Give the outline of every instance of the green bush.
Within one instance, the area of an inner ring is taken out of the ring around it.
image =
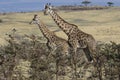
[[[15,30],[14,31],[13,29],[11,34],[8,34],[8,38],[5,40],[7,40],[9,44],[7,46],[1,47],[0,48],[0,80],[4,79],[9,80],[13,79],[16,80],[54,80],[56,72],[55,68],[56,58],[58,56],[51,56],[48,60],[47,57],[49,53],[50,53],[45,43],[42,43],[45,39],[41,37],[33,35],[28,35],[22,36],[17,34]],[[111,43],[101,43],[97,45],[97,54],[98,52],[97,58],[96,58],[98,62],[97,65],[97,70],[96,75],[95,77],[94,73],[91,79],[92,80],[96,78],[100,80],[119,80],[120,73],[120,44],[118,44],[114,42],[109,42]],[[65,76],[70,77],[68,73],[65,74]],[[84,65],[80,64],[82,65],[77,68],[79,68]],[[24,75],[23,71],[27,71],[25,73]],[[82,75],[82,73],[79,73],[79,75]],[[20,62],[23,61],[24,63]],[[70,62],[69,60],[67,63]],[[70,66],[69,64],[68,66]],[[92,72],[94,72],[93,70]],[[59,50],[58,51],[59,53]],[[90,77],[89,78],[90,80]]]

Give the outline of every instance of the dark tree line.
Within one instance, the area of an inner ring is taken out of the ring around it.
[[[88,0],[85,0],[81,2],[84,6],[88,6],[91,2],[92,4],[92,2]],[[107,2],[108,7],[109,6],[113,6],[115,4],[112,2]]]

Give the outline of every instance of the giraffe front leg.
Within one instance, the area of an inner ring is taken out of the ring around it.
[[[49,40],[46,44],[50,53],[47,55],[47,58],[46,63],[49,65],[51,62],[50,58],[51,60],[51,55],[54,53],[56,48],[53,48],[53,46],[51,42],[50,44]],[[49,66],[47,66],[47,74],[49,74]],[[50,79],[50,76],[48,76],[48,80]]]
[[[71,44],[71,51],[72,49],[71,54],[71,59],[72,69],[73,74],[74,72],[73,79],[75,76],[75,79],[73,80],[77,80],[77,41],[75,40],[69,41],[70,43],[68,44]]]
[[[48,49],[50,52],[48,55],[47,60],[51,54],[52,48],[49,41],[47,41],[46,45]]]
[[[97,64],[97,54],[96,49],[92,48],[89,48],[89,49],[91,53],[92,58],[93,56],[93,65],[96,66]]]
[[[92,62],[94,69],[93,75],[97,73],[97,67],[99,67],[97,61],[97,54],[96,45],[92,42],[88,44],[88,47],[90,51],[91,55],[93,59],[93,64]]]
[[[92,41],[90,41],[87,43],[88,47],[88,48],[90,52],[91,58],[92,56],[94,66],[95,66],[97,62],[96,57],[97,59],[97,52],[96,47],[96,43],[93,39]]]
[[[71,53],[72,51],[71,56],[71,60],[72,72],[72,78],[73,80],[77,80],[77,57],[76,53],[74,49],[72,49]]]
[[[74,56],[73,58],[74,54],[74,50],[72,48],[71,50],[70,53],[71,51],[70,57],[71,67],[72,69],[71,70],[72,76],[71,76],[73,80],[74,80],[74,72],[75,68],[74,61]]]
[[[77,53],[77,48],[75,48],[74,51],[74,64],[75,76],[75,80],[77,80],[77,55],[76,51]]]
[[[48,41],[47,44],[46,44],[50,52],[51,53],[49,53],[47,58],[49,58],[51,55],[52,54],[55,52],[56,48],[57,48],[55,44]]]

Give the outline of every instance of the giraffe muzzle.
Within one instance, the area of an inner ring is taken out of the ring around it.
[[[44,15],[49,15],[45,12],[47,11],[44,11]]]

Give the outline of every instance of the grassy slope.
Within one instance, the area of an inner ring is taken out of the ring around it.
[[[80,29],[84,31],[93,35],[97,41],[105,41],[103,42],[114,41],[120,43],[120,12],[120,8],[112,8],[110,9],[102,10],[98,10],[80,11],[59,11],[58,14],[67,21],[74,24],[78,25]],[[2,21],[4,22],[0,23],[0,42],[1,44],[5,44],[4,37],[6,37],[6,35],[5,34],[10,32],[13,28],[16,28],[18,30],[17,32],[22,35],[26,34],[30,34],[41,35],[41,33],[36,25],[30,25],[28,24],[31,20],[32,19],[34,14],[38,14],[46,25],[50,26],[50,30],[56,31],[57,35],[59,36],[67,39],[67,36],[59,29],[50,16],[45,16],[44,17],[43,12],[34,12],[30,13],[16,13],[4,15],[0,15],[0,19],[4,20]]]

